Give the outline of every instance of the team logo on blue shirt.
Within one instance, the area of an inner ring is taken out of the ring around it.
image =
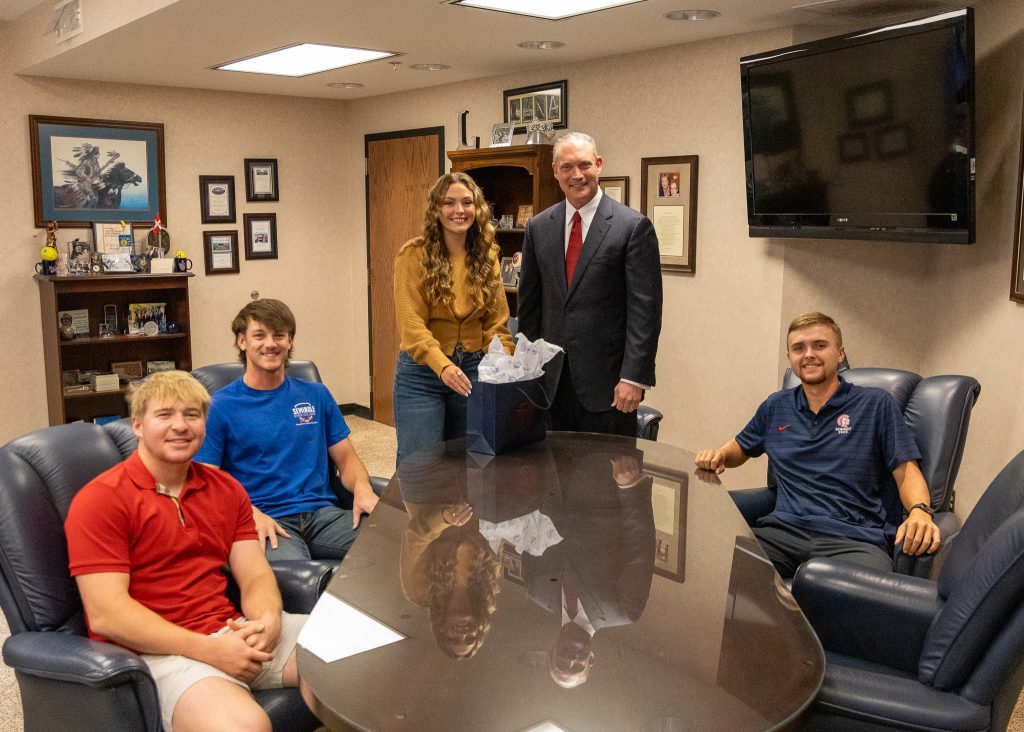
[[[297,425],[314,424],[316,416],[316,410],[314,406],[307,402],[302,402],[294,405],[292,411]]]
[[[843,414],[838,416],[836,422],[837,425],[835,431],[839,434],[846,435],[852,430],[850,418],[848,414]]]

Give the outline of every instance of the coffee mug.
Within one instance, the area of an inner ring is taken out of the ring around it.
[[[57,262],[54,260],[43,260],[36,263],[35,268],[36,273],[44,275],[56,275]]]
[[[191,259],[180,257],[175,257],[174,262],[175,271],[184,273],[192,269],[192,263]]]

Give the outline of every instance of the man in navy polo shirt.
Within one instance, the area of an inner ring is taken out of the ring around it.
[[[699,451],[696,466],[720,473],[767,452],[777,479],[777,497],[774,512],[758,520],[753,532],[781,575],[791,577],[802,562],[817,556],[833,557],[886,571],[892,569],[891,545],[901,545],[904,552],[913,555],[936,552],[940,542],[939,530],[933,521],[928,488],[916,462],[921,456],[895,401],[884,390],[854,386],[840,379],[837,368],[844,357],[841,330],[832,318],[814,311],[797,316],[789,326],[786,345],[789,363],[801,386],[776,392],[764,401],[742,432],[718,448]],[[904,507],[910,515],[900,524]]]

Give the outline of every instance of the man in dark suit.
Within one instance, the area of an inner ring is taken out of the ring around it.
[[[526,231],[518,296],[518,328],[531,340],[542,338],[566,349],[559,387],[550,413],[552,429],[636,435],[636,410],[646,390],[655,385],[655,359],[661,324],[662,296],[659,245],[651,222],[639,213],[603,195],[598,184],[603,162],[592,137],[575,131],[560,138],[554,147],[553,174],[567,198],[530,219]]]

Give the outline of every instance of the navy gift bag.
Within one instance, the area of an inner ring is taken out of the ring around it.
[[[562,366],[563,353],[557,353],[544,367],[544,374],[538,378],[519,382],[497,384],[477,382],[468,398],[466,439],[468,451],[496,455],[544,439],[546,428],[546,414],[554,398]]]

